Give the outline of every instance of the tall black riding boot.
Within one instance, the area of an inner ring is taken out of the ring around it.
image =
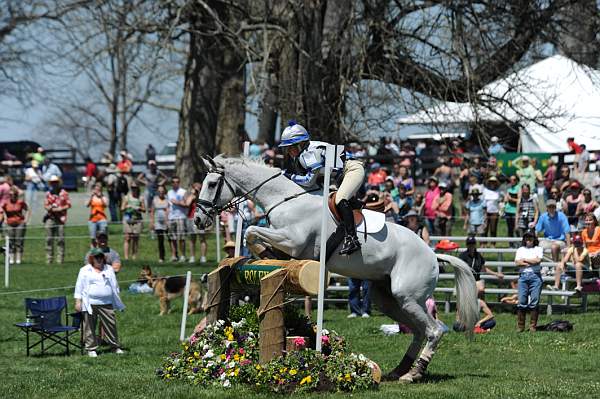
[[[342,255],[347,255],[352,253],[361,248],[360,242],[357,237],[356,228],[354,221],[353,211],[350,204],[347,200],[342,200],[338,203],[337,208],[342,218],[346,234],[343,245],[339,253]]]

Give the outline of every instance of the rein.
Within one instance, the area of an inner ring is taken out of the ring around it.
[[[288,201],[299,197],[303,195],[321,190],[321,188],[317,188],[299,193],[286,197],[271,207],[262,217],[265,218],[268,224],[272,224],[270,222],[269,215],[275,208]]]
[[[216,170],[212,170],[208,173],[217,173],[221,176],[219,180],[217,190],[213,199],[212,202],[202,199],[198,199],[196,203],[197,208],[201,210],[210,219],[215,214],[219,214],[223,211],[238,207],[238,205],[248,199],[251,194],[256,192],[267,183],[282,175],[284,172],[280,172],[273,175],[253,188],[247,191],[240,196],[235,196],[235,191],[231,184],[227,180],[224,175],[224,171]],[[216,202],[220,196],[222,190],[223,184],[226,184],[228,188],[234,196],[234,198],[221,207],[217,206]],[[204,207],[205,206],[211,209],[207,211]]]

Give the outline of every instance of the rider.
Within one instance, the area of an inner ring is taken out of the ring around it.
[[[293,161],[291,167],[284,174],[293,181],[307,189],[317,188],[320,184],[319,179],[324,173],[326,143],[318,141],[311,141],[309,134],[305,128],[294,121],[290,121],[288,127],[282,132],[280,145]],[[350,199],[355,195],[363,183],[365,175],[363,163],[355,159],[351,159],[351,154],[347,153],[339,157],[340,165],[343,160],[343,179],[338,189],[335,200],[335,204],[342,218],[345,230],[345,237],[343,245],[339,253],[343,255],[351,253],[359,249],[361,245],[357,236]]]

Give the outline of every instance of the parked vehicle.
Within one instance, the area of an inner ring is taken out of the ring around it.
[[[156,160],[161,170],[172,170],[175,168],[176,156],[177,143],[168,143],[156,156]]]

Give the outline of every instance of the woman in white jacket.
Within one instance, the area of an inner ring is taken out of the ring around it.
[[[115,310],[121,310],[125,308],[119,296],[119,288],[113,268],[105,263],[104,253],[97,247],[90,251],[88,258],[89,263],[80,269],[77,280],[74,294],[76,310],[83,312],[83,325],[82,330],[84,345],[90,357],[97,357],[98,338],[96,334],[96,325],[99,318],[104,334],[104,339],[117,354],[123,354],[117,335]]]

